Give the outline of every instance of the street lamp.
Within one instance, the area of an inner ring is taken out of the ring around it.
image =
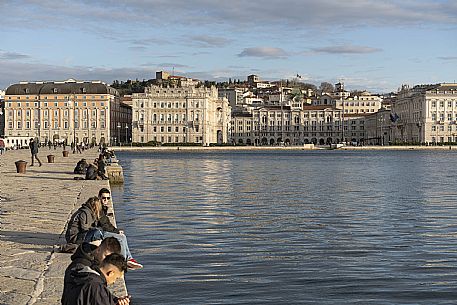
[[[126,123],[125,128],[125,143],[128,143],[128,132],[129,126],[128,128],[128,123]]]
[[[121,140],[120,135],[120,131],[121,125],[119,121],[117,125],[118,133],[118,142],[120,147]]]
[[[73,104],[73,153],[76,153],[76,117],[76,103],[74,94],[73,94],[71,99],[68,100],[69,104]]]

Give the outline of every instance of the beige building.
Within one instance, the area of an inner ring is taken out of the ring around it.
[[[27,146],[27,140],[32,137],[38,137],[41,143],[53,142],[78,143],[102,143],[115,144],[122,140],[121,129],[130,124],[131,120],[131,109],[126,105],[121,105],[119,95],[117,90],[100,81],[78,81],[71,79],[65,81],[47,82],[23,82],[9,86],[5,94],[5,138],[25,139],[19,143]]]
[[[230,123],[231,108],[227,99],[218,97],[218,90],[214,87],[208,88],[201,85],[196,86],[194,82],[190,82],[183,78],[176,78],[179,82],[172,86],[152,85],[145,89],[145,93],[134,93],[132,97],[133,117],[133,142],[143,143],[156,142],[164,144],[173,143],[193,143],[205,146],[215,143],[227,143]]]
[[[432,85],[418,85],[412,88],[404,85],[394,100],[392,106],[392,113],[399,117],[392,124],[392,131],[393,141],[399,143],[457,143],[457,83],[443,83]]]
[[[364,118],[363,115],[347,115],[344,119],[344,134],[342,127],[342,110],[328,106],[304,106],[301,108],[295,108],[288,106],[263,106],[265,107],[254,108],[232,114],[231,137],[233,143],[252,145],[299,145],[311,143],[322,145],[333,143],[340,143],[343,138],[346,142],[363,143],[365,136]]]

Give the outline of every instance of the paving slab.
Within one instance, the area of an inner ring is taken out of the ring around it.
[[[64,236],[66,223],[74,211],[90,197],[97,195],[99,189],[105,187],[109,188],[109,183],[102,180],[98,181],[74,180],[74,177],[83,177],[73,174],[73,169],[78,161],[83,157],[90,162],[98,156],[95,149],[85,151],[81,154],[71,154],[64,159],[61,150],[41,148],[39,154],[43,166],[28,166],[25,174],[16,173],[15,161],[24,160],[30,165],[30,150],[7,151],[6,154],[0,155],[0,304],[25,304],[29,305],[54,304],[59,305],[63,286],[64,271],[70,262],[70,254],[56,253],[57,245],[65,243]],[[119,295],[126,294],[125,282],[121,281],[112,289]],[[55,154],[55,163],[46,163],[48,154]]]

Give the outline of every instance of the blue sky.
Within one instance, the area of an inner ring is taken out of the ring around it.
[[[45,0],[1,0],[0,5],[2,19],[0,26],[0,88],[22,81],[77,79],[105,81],[154,78],[157,70],[173,71],[177,74],[205,80],[245,79],[248,74],[257,74],[264,80],[291,79],[299,73],[304,81],[318,85],[324,81],[335,83],[343,79],[347,89],[365,89],[379,93],[395,90],[403,84],[409,85],[457,81],[457,1],[423,0],[380,1],[376,0],[233,0],[229,1],[207,0],[137,0],[126,1],[108,0],[57,1]]]

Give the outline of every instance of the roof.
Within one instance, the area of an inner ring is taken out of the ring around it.
[[[97,81],[87,82],[79,82],[72,80],[57,82],[23,82],[9,86],[6,90],[5,95],[23,95],[68,94],[110,94],[119,96],[118,91],[104,83]]]

